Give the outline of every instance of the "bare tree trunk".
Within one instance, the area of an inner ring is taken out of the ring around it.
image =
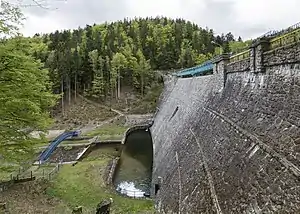
[[[71,79],[69,75],[68,77],[68,99],[69,97],[68,101],[70,107],[71,104]]]
[[[118,96],[118,100],[120,97],[121,92],[119,91],[121,91],[120,86],[120,73],[119,71],[118,78],[118,92],[117,90]]]
[[[141,76],[141,94],[143,98],[144,92],[144,77],[142,73]]]
[[[74,97],[76,103],[77,95],[77,71],[75,74],[75,92]]]
[[[62,111],[62,115],[64,115],[64,79],[62,76],[61,88],[62,98],[61,99]]]
[[[115,89],[116,99],[118,99],[118,86],[117,88],[118,83],[116,81],[115,83]]]

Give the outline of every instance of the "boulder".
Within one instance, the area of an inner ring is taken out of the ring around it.
[[[106,200],[106,199],[101,202],[97,205],[96,212],[96,214],[109,214],[110,212],[111,203],[113,202],[112,198],[108,199],[110,200]]]
[[[82,214],[83,212],[82,206],[77,206],[77,207],[73,209],[72,213],[75,214]]]
[[[6,202],[0,202],[0,213],[5,213],[7,210],[7,206]]]

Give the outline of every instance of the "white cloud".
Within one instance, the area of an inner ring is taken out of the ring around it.
[[[65,26],[55,18],[55,15],[47,16],[42,17],[31,14],[27,15],[25,13],[26,20],[24,23],[24,27],[21,29],[22,33],[26,36],[31,36],[35,34],[36,33],[49,33],[53,32],[58,29],[68,28]]]
[[[296,23],[300,21],[300,14],[297,9],[300,8],[300,1],[298,0],[250,0],[240,0],[235,2],[234,8],[236,15],[238,24],[247,26],[250,28],[257,26],[264,26],[266,30],[279,30],[283,28],[287,28],[287,27]]]
[[[68,0],[66,4],[60,2],[54,5],[60,9],[54,11],[50,11],[34,8],[26,11],[29,17],[22,31],[25,35],[32,35],[36,32],[50,32],[59,29],[76,28],[87,24],[100,23],[122,19],[126,17],[132,17],[139,16],[143,17],[150,16],[165,16],[175,18],[179,17],[187,19],[197,23],[200,27],[208,27],[214,29],[216,33],[226,33],[230,31],[235,35],[240,35],[244,38],[251,38],[261,35],[269,30],[285,28],[299,21],[300,21],[300,13],[297,12],[300,7],[300,0],[172,0],[91,0]]]

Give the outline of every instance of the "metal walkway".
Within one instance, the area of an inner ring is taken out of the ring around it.
[[[175,76],[184,78],[185,77],[199,76],[207,73],[212,72],[213,68],[213,64],[212,61],[209,60],[200,65],[191,68],[185,69],[183,70],[178,73],[174,74]]]

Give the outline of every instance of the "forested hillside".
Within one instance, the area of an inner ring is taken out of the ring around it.
[[[0,97],[1,101],[0,114],[0,154],[7,159],[21,159],[25,149],[31,149],[35,140],[28,134],[33,130],[41,130],[46,129],[49,121],[49,111],[59,103],[63,113],[66,103],[71,104],[78,94],[91,98],[104,104],[113,103],[122,103],[126,106],[132,105],[132,99],[144,112],[155,108],[157,98],[162,87],[160,72],[168,70],[172,71],[197,65],[211,58],[216,53],[220,52],[216,49],[221,45],[225,52],[236,51],[246,45],[239,37],[237,43],[231,33],[219,36],[215,36],[212,29],[204,29],[191,22],[180,19],[169,19],[164,17],[150,18],[138,18],[90,26],[73,30],[58,31],[48,34],[37,34],[33,37],[26,38],[19,35],[17,26],[23,17],[19,7],[2,1],[0,9],[0,35],[8,38],[2,37],[0,41]],[[122,100],[125,91],[130,91],[129,95],[134,94],[133,98]],[[58,102],[59,97],[53,94],[62,94],[62,99]],[[84,113],[86,108],[78,109]]]
[[[229,51],[229,43],[235,40],[231,33],[224,35],[215,37],[212,29],[204,29],[193,23],[180,19],[175,20],[162,17],[155,18],[138,18],[131,20],[125,19],[121,21],[90,26],[73,30],[58,31],[45,35],[36,34],[31,40],[35,45],[36,50],[34,56],[40,59],[50,71],[50,77],[53,83],[53,89],[55,93],[64,92],[65,100],[71,102],[72,97],[70,92],[73,91],[83,93],[88,96],[92,96],[96,98],[100,101],[105,101],[109,99],[120,99],[122,87],[131,87],[142,96],[147,93],[148,89],[157,85],[158,79],[155,70],[170,70],[191,67],[201,63],[211,58],[215,51],[216,46],[212,41],[222,45],[225,51]]]

